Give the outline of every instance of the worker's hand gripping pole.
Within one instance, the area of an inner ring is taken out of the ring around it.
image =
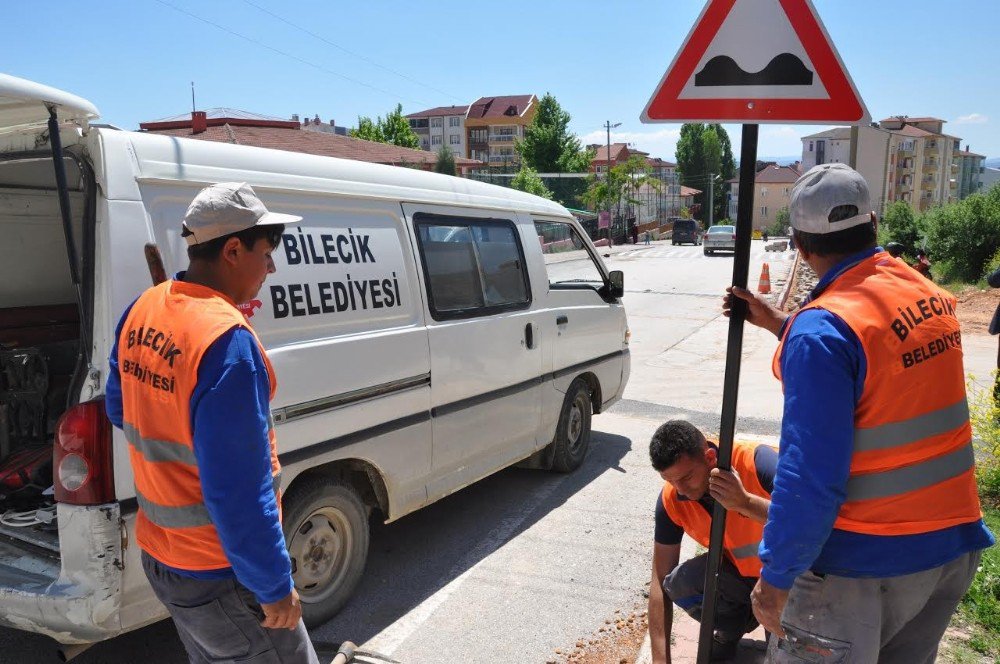
[[[736,243],[732,285],[746,290],[748,279],[758,132],[758,125],[743,125],[740,164]],[[732,296],[732,312],[729,321],[727,353],[718,454],[718,469],[730,470],[735,429],[744,323],[747,308],[746,303]],[[710,661],[714,630],[719,571],[723,550],[726,510],[717,500],[713,512],[697,660],[698,664],[706,664]],[[708,201],[709,206],[715,201]]]

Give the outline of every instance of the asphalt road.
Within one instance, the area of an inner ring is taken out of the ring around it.
[[[566,475],[517,469],[507,469],[393,524],[374,523],[367,572],[354,598],[336,618],[311,633],[323,657],[333,657],[328,645],[347,638],[401,662],[544,662],[554,657],[555,648],[571,649],[577,640],[593,635],[616,610],[626,613],[644,604],[643,592],[648,581],[653,507],[662,482],[649,466],[645,447],[657,424],[683,416],[709,432],[718,431],[728,322],[719,315],[721,294],[731,278],[732,257],[703,257],[701,248],[657,244],[607,251],[606,263],[626,272],[626,303],[632,335],[632,376],[623,401],[595,419],[591,453],[579,471]],[[777,434],[781,407],[780,387],[769,372],[775,339],[749,327],[745,336],[737,435],[772,438]],[[169,621],[97,645],[74,660],[82,664],[162,664],[185,661],[182,649]],[[46,638],[0,628],[0,662],[56,662],[54,645]],[[750,283],[755,286],[762,260],[768,259],[773,287],[780,288],[791,265],[792,253],[765,253],[761,242],[754,242]],[[987,367],[995,350],[995,342],[982,344]]]

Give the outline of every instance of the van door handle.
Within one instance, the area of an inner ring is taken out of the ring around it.
[[[557,325],[564,325],[568,324],[568,316],[564,315],[561,315],[556,318]]]
[[[524,334],[525,332],[525,345],[529,350],[534,348],[534,342],[533,325],[529,322],[525,327]]]

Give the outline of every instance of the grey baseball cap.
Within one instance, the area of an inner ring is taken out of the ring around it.
[[[201,190],[195,197],[185,213],[183,224],[183,235],[189,245],[199,244],[256,226],[266,225],[291,224],[301,221],[302,217],[293,215],[269,212],[250,186],[246,183],[236,182],[226,182],[211,185]]]
[[[789,210],[791,228],[807,233],[827,234],[857,226],[871,220],[870,194],[867,182],[857,171],[842,163],[832,163],[814,166],[797,180],[792,188]],[[853,206],[856,210],[854,215],[838,221],[830,221],[831,212],[839,206]]]

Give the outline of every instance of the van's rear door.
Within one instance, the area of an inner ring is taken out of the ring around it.
[[[50,109],[55,109],[60,123],[72,122],[85,127],[91,121],[99,116],[98,110],[91,102],[70,93],[24,79],[0,73],[0,133],[17,132],[44,127],[50,119]]]

